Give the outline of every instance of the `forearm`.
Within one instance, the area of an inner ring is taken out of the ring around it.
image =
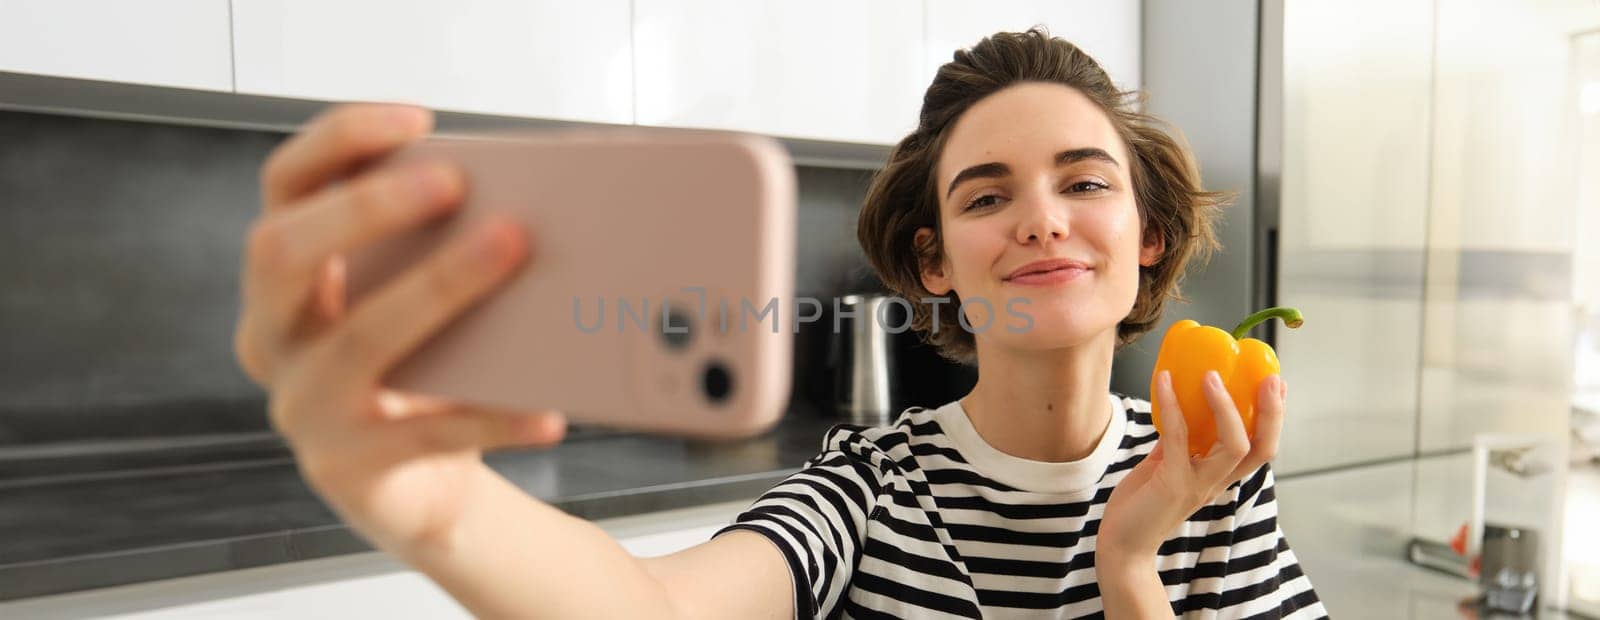
[[[419,548],[403,550],[402,558],[435,580],[476,616],[488,618],[591,617],[672,617],[673,607],[666,591],[638,560],[598,526],[565,513],[526,494],[487,467],[484,476],[475,477],[470,502],[450,534]]]
[[[1155,568],[1153,555],[1134,560],[1097,554],[1096,567],[1099,587],[1106,618],[1113,620],[1132,619],[1170,619],[1174,617],[1165,589]]]

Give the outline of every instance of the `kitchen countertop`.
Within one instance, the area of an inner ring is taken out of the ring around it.
[[[1452,493],[1452,488],[1433,485],[1418,490],[1414,482],[1419,471],[1442,465],[1456,466],[1466,458],[1458,454],[1347,468],[1331,472],[1278,477],[1279,522],[1290,545],[1332,618],[1378,618],[1457,619],[1477,617],[1461,603],[1478,595],[1476,582],[1418,566],[1405,560],[1405,549],[1422,505],[1434,494]],[[1559,619],[1577,617],[1545,606],[1537,611],[1538,618]]]
[[[270,458],[136,475],[87,477],[0,487],[0,601],[27,604],[19,599],[191,576],[259,575],[298,561],[312,573],[330,562],[363,568],[335,571],[339,577],[371,573],[379,563],[390,571],[402,570],[355,536],[306,488],[288,458]],[[500,453],[487,458],[491,466],[534,496],[584,519],[616,522],[755,498],[816,454],[827,429],[840,421],[809,409],[795,409],[766,435],[745,441],[716,443],[628,434],[575,432],[570,440],[549,450]],[[1476,592],[1471,582],[1420,568],[1403,560],[1403,547],[1417,510],[1412,477],[1436,458],[1279,477],[1280,521],[1305,570],[1334,617],[1464,618],[1459,602]],[[1545,608],[1540,617],[1567,616]],[[134,596],[144,605],[151,594]]]
[[[0,591],[0,601],[371,551],[306,487],[289,458],[275,458],[140,474],[77,477],[54,483],[36,483],[0,490]],[[736,442],[709,442],[619,433],[577,438],[546,450],[501,453],[488,456],[488,464],[531,494],[575,516],[597,520],[755,497],[794,471],[820,450],[824,432],[839,420],[797,408],[764,436]]]

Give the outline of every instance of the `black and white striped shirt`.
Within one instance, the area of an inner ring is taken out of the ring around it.
[[[1020,459],[993,448],[978,435],[957,400],[937,409],[909,408],[890,426],[835,425],[825,436],[822,452],[764,495],[720,533],[741,529],[763,534],[785,554],[795,586],[797,617],[970,617],[1083,617],[1103,614],[1094,567],[1094,547],[1101,514],[1114,486],[1153,448],[1156,437],[1147,401],[1109,394],[1113,415],[1097,447],[1083,460],[1055,463]],[[1175,613],[1198,618],[1325,618],[1326,612],[1278,526],[1272,471],[1264,466],[1191,516],[1158,550],[1157,569]]]

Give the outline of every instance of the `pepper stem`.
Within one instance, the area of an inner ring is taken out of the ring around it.
[[[1273,318],[1280,318],[1288,328],[1299,328],[1303,323],[1303,318],[1299,310],[1291,307],[1272,307],[1252,314],[1245,318],[1231,333],[1232,337],[1236,340],[1245,338],[1250,329],[1263,322]]]

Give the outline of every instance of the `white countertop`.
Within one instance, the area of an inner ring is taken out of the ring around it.
[[[1374,618],[1457,619],[1465,617],[1458,609],[1459,602],[1477,596],[1476,583],[1413,565],[1402,556],[1414,523],[1437,521],[1437,515],[1417,519],[1418,513],[1449,502],[1431,502],[1427,495],[1449,491],[1432,487],[1415,502],[1413,498],[1413,472],[1439,468],[1444,465],[1459,465],[1465,455],[1385,464],[1279,480],[1280,525],[1333,618]],[[1549,609],[1541,610],[1540,618],[1564,618],[1568,615]],[[1427,484],[1428,475],[1417,476]]]

